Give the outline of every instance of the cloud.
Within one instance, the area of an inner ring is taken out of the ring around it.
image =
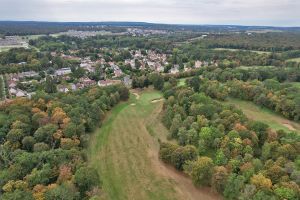
[[[300,1],[296,0],[201,0],[108,0],[16,0],[0,0],[1,4],[0,9],[0,20],[26,20],[49,21],[144,21],[149,22],[172,23],[203,24],[232,24],[255,25],[300,26]]]

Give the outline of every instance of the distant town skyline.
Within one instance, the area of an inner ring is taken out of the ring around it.
[[[296,0],[224,0],[166,0],[162,1],[154,0],[150,1],[146,0],[25,0],[0,0],[0,20],[25,21],[47,21],[70,22],[90,22],[113,21],[131,21],[174,24],[188,24],[245,25],[272,26],[300,26],[300,1]]]

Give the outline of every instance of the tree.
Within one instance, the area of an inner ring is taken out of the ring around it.
[[[50,166],[50,164],[46,164],[41,167],[43,168],[39,170],[36,168],[34,168],[30,174],[25,177],[25,178],[28,183],[30,187],[32,187],[38,184],[42,184],[47,185],[50,181],[51,177],[52,179],[52,174],[53,172]]]
[[[208,157],[199,157],[197,160],[189,162],[185,168],[185,171],[191,176],[194,183],[194,184],[204,186],[210,186],[211,182],[211,179],[213,171],[214,164],[212,159]]]
[[[187,161],[191,161],[196,159],[197,153],[197,151],[195,147],[191,145],[188,145],[183,147],[181,146],[180,146],[176,149],[173,152],[171,156],[171,163],[179,170],[183,170],[183,166]]]
[[[279,187],[275,189],[274,192],[279,198],[280,199],[294,200],[298,199],[297,196],[296,192],[293,190],[289,188],[281,187]]]
[[[50,148],[48,144],[42,142],[34,144],[33,151],[36,152],[40,152],[49,150]]]
[[[20,200],[18,199],[27,200],[34,200],[34,199],[31,192],[27,191],[15,190],[15,191],[7,193],[5,193],[1,196],[1,200]]]
[[[226,168],[222,166],[216,166],[214,169],[214,171],[212,177],[212,182],[211,184],[213,189],[218,192],[221,193],[224,191],[226,184],[228,176],[228,173]]]
[[[12,142],[10,143],[15,143],[19,141],[22,141],[20,140],[24,137],[23,130],[19,129],[11,129],[8,133],[6,137],[8,141]]]
[[[188,81],[189,85],[193,88],[194,92],[199,92],[200,88],[200,80],[198,76],[195,76]]]
[[[82,194],[83,194],[88,191],[89,191],[94,187],[98,186],[100,182],[100,179],[98,173],[94,168],[88,167],[81,167],[76,171],[74,179],[75,180],[75,184],[78,186],[81,193]]]
[[[258,175],[254,175],[251,179],[251,183],[257,187],[257,188],[265,190],[270,190],[272,186],[272,182],[268,177],[267,179],[264,175],[260,174],[256,174]]]
[[[33,149],[33,147],[36,142],[34,138],[35,137],[29,136],[25,136],[22,141],[23,148],[27,150],[28,151],[32,151]]]
[[[128,100],[129,96],[129,92],[128,88],[127,88],[123,85],[121,86],[120,86],[118,91],[120,95],[120,99],[123,101],[124,101]]]
[[[79,199],[80,197],[80,195],[76,189],[72,184],[64,184],[57,186],[45,192],[45,200],[70,200]]]
[[[238,175],[234,173],[232,173],[228,178],[223,194],[226,199],[237,199],[237,197],[239,197],[244,187],[244,183],[245,179],[243,176]]]
[[[199,134],[199,139],[204,141],[205,144],[207,148],[211,147],[214,138],[213,137],[213,132],[211,128],[209,127],[205,127],[201,128],[201,130]]]
[[[50,144],[52,144],[53,140],[53,135],[58,129],[57,125],[52,124],[48,124],[46,125],[41,127],[36,130],[34,134],[34,137],[37,142],[44,142]]]
[[[48,75],[46,78],[45,85],[45,92],[50,93],[55,93],[57,90],[56,86],[55,81],[52,77]]]
[[[222,150],[218,150],[216,154],[215,160],[215,164],[220,166],[221,165],[226,165],[228,161],[228,160],[223,151]]]
[[[150,79],[150,80],[153,84],[155,89],[160,90],[162,90],[164,86],[164,80],[163,76],[159,75],[161,74],[155,73],[153,74],[151,74]]]
[[[159,155],[160,159],[164,160],[163,161],[167,163],[171,163],[171,160],[173,152],[179,147],[178,145],[171,143],[166,142],[162,142],[161,144],[160,142],[160,148]]]

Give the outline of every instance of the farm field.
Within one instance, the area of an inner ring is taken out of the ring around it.
[[[246,115],[249,118],[257,121],[261,121],[269,125],[272,129],[276,130],[280,130],[281,129],[287,131],[295,131],[300,132],[300,124],[293,121],[287,119],[277,114],[272,111],[265,108],[262,108],[258,106],[251,102],[241,100],[232,98],[231,98],[225,103],[228,104],[233,104],[242,110]]]
[[[167,130],[160,122],[159,118],[163,103],[161,93],[149,89],[142,92],[135,91],[128,102],[120,104],[113,109],[104,122],[103,127],[96,131],[93,136],[89,151],[90,156],[89,158],[90,162],[99,172],[103,186],[104,194],[103,199],[121,200],[128,199],[141,199],[145,200],[150,199],[157,200],[172,199],[208,199],[221,199],[217,195],[210,193],[210,189],[199,189],[194,186],[190,178],[177,171],[161,162],[158,157],[159,144],[158,139],[162,140],[166,140]]]

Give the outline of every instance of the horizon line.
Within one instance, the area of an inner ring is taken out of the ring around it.
[[[283,26],[277,25],[279,26],[269,25],[253,25],[233,24],[217,24],[211,23],[213,24],[207,24],[181,23],[169,23],[155,22],[135,21],[90,21],[56,21],[40,20],[42,21],[36,20],[0,20],[0,24],[2,22],[27,22],[46,23],[138,23],[145,24],[160,25],[164,25],[183,26],[228,26],[247,27],[258,27],[277,28],[300,28],[300,24],[299,26]]]

